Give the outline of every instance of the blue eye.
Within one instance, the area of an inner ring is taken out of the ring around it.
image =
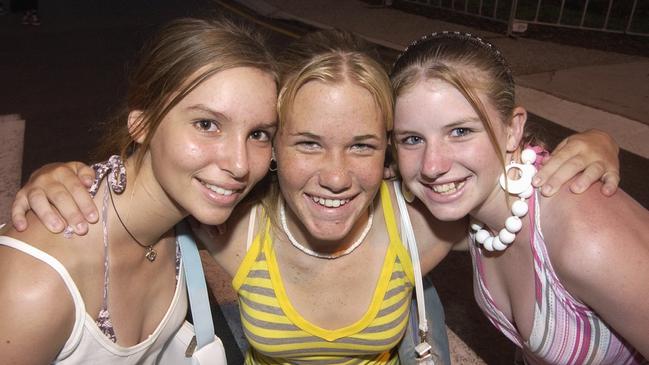
[[[410,145],[414,145],[418,144],[423,143],[423,139],[421,137],[415,136],[407,136],[402,138],[401,138],[400,142],[401,144]]]
[[[452,130],[451,131],[451,136],[456,137],[461,137],[466,136],[472,132],[469,128],[465,128],[459,127],[461,128],[455,128]]]

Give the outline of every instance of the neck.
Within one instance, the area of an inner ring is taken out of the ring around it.
[[[172,202],[158,183],[151,169],[150,159],[145,158],[141,168],[136,173],[134,158],[130,158],[125,162],[127,173],[127,182],[126,189],[120,194],[112,193],[113,201],[108,200],[109,205],[114,203],[113,212],[109,206],[108,214],[111,218],[110,223],[116,238],[115,242],[126,242],[132,240],[128,232],[143,245],[153,245],[162,239],[165,234],[170,231],[173,226],[183,219],[186,215],[177,205]],[[117,218],[118,213],[122,222]],[[126,228],[122,227],[122,223]]]
[[[506,219],[511,216],[511,204],[517,197],[509,196],[501,189],[497,189],[486,201],[469,214],[471,217],[483,223],[492,233],[496,234],[503,228]]]
[[[335,256],[345,252],[348,248],[353,250],[352,246],[358,247],[364,243],[356,241],[367,235],[366,230],[371,222],[369,210],[374,208],[373,204],[367,209],[360,216],[346,235],[340,239],[334,240],[319,238],[312,235],[290,208],[283,201],[279,203],[284,205],[287,228],[295,240],[304,247],[313,251],[318,254]]]

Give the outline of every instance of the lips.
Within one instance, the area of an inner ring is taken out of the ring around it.
[[[243,191],[243,189],[229,189],[205,182],[206,181],[199,180],[203,186],[204,186],[213,192],[219,195],[225,196],[229,196],[236,193]]]

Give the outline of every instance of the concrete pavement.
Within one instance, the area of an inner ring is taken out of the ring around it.
[[[519,87],[520,102],[533,113],[577,131],[598,128],[609,132],[622,147],[645,158],[649,157],[649,116],[649,58],[602,51],[524,38],[510,38],[500,34],[429,18],[389,8],[371,6],[359,0],[237,0],[241,3],[270,18],[293,19],[320,28],[332,27],[348,29],[375,43],[398,50],[405,48],[411,41],[434,31],[453,30],[468,32],[481,36],[501,49],[511,64]]]

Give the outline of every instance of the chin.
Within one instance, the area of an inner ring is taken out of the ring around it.
[[[341,232],[341,229],[337,228],[325,227],[320,227],[316,226],[314,227],[306,227],[308,234],[312,236],[315,240],[330,241],[335,241],[344,238],[345,236],[344,232]]]
[[[203,224],[210,225],[219,225],[225,223],[232,213],[232,209],[225,211],[221,210],[215,211],[207,211],[195,212],[191,214],[194,218]]]
[[[336,224],[332,222],[328,222],[324,224],[314,225],[310,225],[306,227],[309,235],[310,235],[315,239],[321,241],[336,241],[344,239],[348,235],[352,229],[354,225],[340,224]]]
[[[457,209],[460,207],[442,207],[429,203],[424,203],[430,213],[437,219],[441,221],[456,221],[465,217],[469,212],[463,209]]]

